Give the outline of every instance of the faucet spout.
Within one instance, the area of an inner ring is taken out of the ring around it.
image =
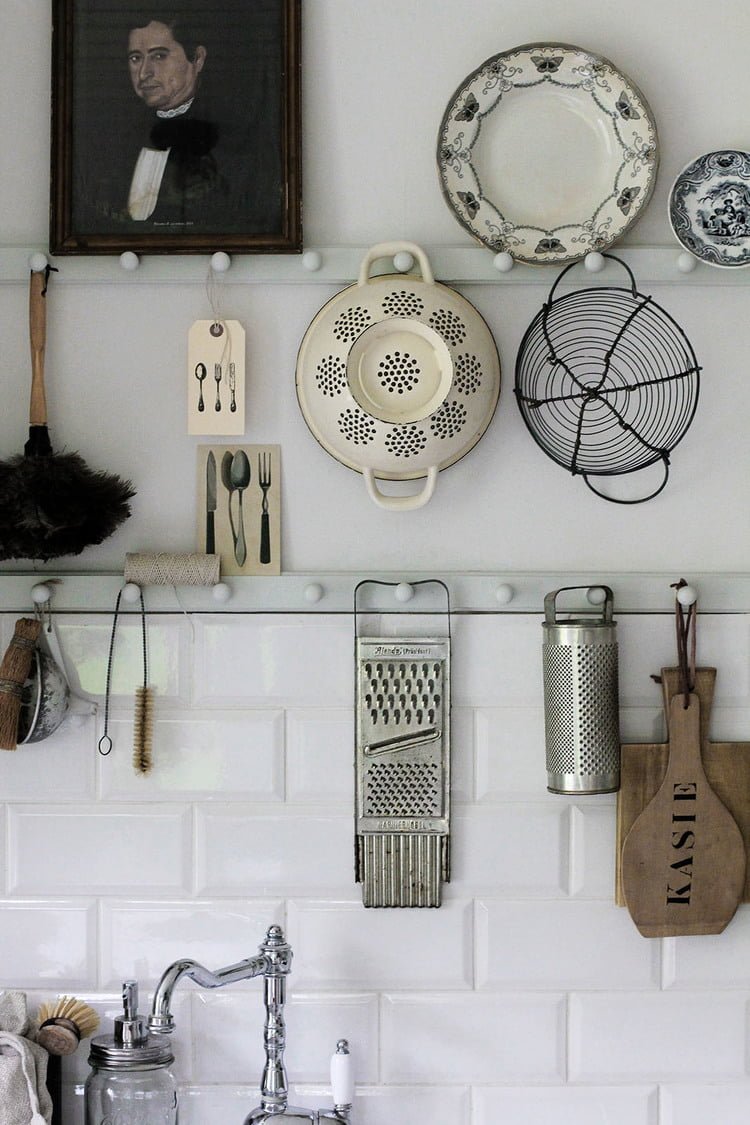
[[[267,933],[266,940],[261,944],[258,955],[214,971],[208,969],[193,959],[181,959],[174,962],[164,971],[155,991],[149,1023],[149,1030],[157,1034],[169,1034],[175,1028],[171,1009],[172,994],[179,981],[186,976],[202,987],[207,989],[218,988],[241,980],[250,979],[263,975],[274,979],[289,973],[291,965],[291,948],[285,943],[280,926],[271,926]]]

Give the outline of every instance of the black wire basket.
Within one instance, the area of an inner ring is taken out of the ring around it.
[[[701,373],[692,346],[680,326],[651,297],[638,293],[633,273],[621,259],[607,253],[602,255],[625,268],[631,283],[629,288],[599,286],[578,290],[555,299],[555,293],[564,276],[578,263],[572,263],[558,275],[546,302],[524,334],[517,358],[514,389],[519,409],[534,440],[549,457],[582,479],[595,494],[612,502],[631,504],[651,499],[661,492],[669,478],[670,454],[689,428],[697,406]],[[663,478],[655,489],[636,499],[620,499],[602,492],[592,482],[592,478],[633,473],[660,462],[664,468]]]

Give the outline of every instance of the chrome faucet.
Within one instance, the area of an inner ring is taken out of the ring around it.
[[[288,1085],[284,1060],[285,1038],[284,1006],[286,998],[286,978],[291,971],[292,951],[279,925],[271,925],[256,956],[215,971],[210,971],[194,960],[184,959],[173,962],[163,973],[155,992],[149,1022],[149,1031],[155,1034],[170,1034],[175,1026],[171,1010],[172,991],[183,976],[187,976],[203,988],[217,988],[242,980],[264,976],[264,1002],[266,1013],[264,1032],[265,1063],[260,1084],[261,1103],[246,1116],[244,1125],[260,1125],[274,1118],[284,1118],[284,1123],[305,1122],[315,1125],[331,1122],[349,1125],[353,1094],[353,1085],[347,1040],[338,1040],[336,1053],[331,1060],[333,1109],[312,1110],[288,1105]]]

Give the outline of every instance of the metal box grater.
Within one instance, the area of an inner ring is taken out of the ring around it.
[[[363,886],[363,905],[375,907],[438,907],[441,902],[441,883],[450,879],[449,834],[450,790],[450,642],[448,638],[402,638],[390,640],[364,637],[356,639],[356,755],[355,766],[356,878]]]

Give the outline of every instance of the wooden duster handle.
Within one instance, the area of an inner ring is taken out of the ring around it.
[[[47,422],[47,411],[44,380],[44,362],[46,342],[46,298],[44,294],[47,277],[46,271],[33,271],[30,278],[29,305],[29,319],[32,375],[29,422],[32,426],[36,425],[45,426]]]

